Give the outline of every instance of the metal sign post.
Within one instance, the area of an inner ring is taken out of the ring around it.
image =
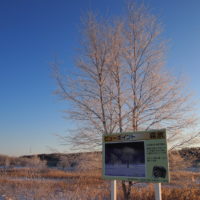
[[[161,183],[156,183],[154,184],[155,196],[155,200],[162,200],[161,189]]]
[[[117,191],[116,184],[116,180],[111,180],[111,200],[117,200]]]

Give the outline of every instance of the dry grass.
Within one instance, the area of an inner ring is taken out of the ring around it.
[[[200,200],[200,192],[199,188],[193,188],[187,189],[189,188],[169,188],[163,187],[162,190],[162,200]],[[131,196],[133,197],[135,197],[131,199],[138,200],[155,200],[153,185],[151,184],[149,184],[149,186],[145,188],[139,188],[141,189],[135,188],[133,188],[132,191]],[[123,200],[123,197],[121,192],[118,199]]]
[[[18,169],[2,170],[0,174],[1,174],[0,183],[0,196],[5,195],[10,198],[18,200],[25,199],[29,200],[34,199],[50,199],[54,200],[67,199],[71,200],[76,199],[93,199],[94,197],[100,199],[104,199],[104,195],[108,196],[109,189],[107,183],[100,178],[100,175],[95,171],[90,173],[90,175],[83,172],[67,172],[59,170],[53,169],[40,170],[34,169]]]
[[[67,179],[80,178],[85,179],[83,178],[90,179],[99,179],[101,175],[100,171],[94,170],[90,170],[90,172],[89,177],[87,172],[80,171],[78,172],[72,172],[55,169],[51,169],[47,168],[46,169],[28,168],[22,168],[18,169],[14,169],[0,170],[0,176],[3,177],[17,177],[24,178],[40,178],[59,179]]]
[[[4,195],[11,198],[13,200],[33,200],[31,199],[38,200],[60,200],[64,199],[69,200],[102,200],[110,199],[110,185],[109,181],[102,180],[100,172],[92,171],[89,174],[85,172],[69,172],[53,169],[18,169],[2,170],[0,180],[0,195]],[[171,172],[171,184],[163,184],[162,191],[162,196],[163,200],[200,200],[200,173],[194,172],[179,171],[179,172]],[[145,184],[141,186],[141,184],[134,184],[131,193],[133,200],[154,200],[154,193],[153,184]],[[118,200],[123,200],[123,198],[120,181],[118,184]]]

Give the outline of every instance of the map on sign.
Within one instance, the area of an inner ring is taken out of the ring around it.
[[[168,159],[167,150],[166,133],[166,129],[161,130],[141,131],[136,132],[119,134],[105,135],[103,137],[103,177],[107,179],[134,180],[136,181],[151,182],[169,182]]]

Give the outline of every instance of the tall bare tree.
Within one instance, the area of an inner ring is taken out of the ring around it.
[[[143,130],[162,128],[167,128],[168,135],[168,139],[171,149],[187,144],[200,135],[196,128],[198,118],[194,114],[194,107],[190,100],[190,96],[184,87],[183,82],[170,74],[164,66],[165,42],[161,37],[162,30],[160,24],[155,16],[151,15],[144,5],[137,5],[133,2],[128,4],[126,15],[118,19],[100,20],[93,14],[89,14],[84,22],[80,56],[77,60],[76,65],[76,72],[73,74],[61,74],[56,63],[54,66],[55,78],[57,82],[58,86],[57,94],[70,103],[67,113],[70,120],[75,120],[79,127],[64,138],[66,142],[76,149],[85,149],[90,150],[99,149],[101,145],[102,134],[111,134],[117,132]],[[122,182],[125,199],[129,199],[132,182],[127,183]]]

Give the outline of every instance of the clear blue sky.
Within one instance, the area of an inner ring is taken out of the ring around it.
[[[63,117],[62,110],[67,106],[64,102],[60,102],[57,97],[52,94],[55,89],[55,83],[51,76],[49,63],[54,60],[55,55],[67,66],[73,66],[73,62],[77,46],[78,48],[80,18],[86,11],[91,10],[97,11],[101,14],[117,15],[121,13],[125,0],[1,0],[0,3],[0,154],[19,155],[32,153],[50,153],[49,146],[62,152],[66,148],[61,146],[59,141],[55,134],[65,135],[70,125]],[[200,0],[144,0],[150,7],[153,13],[160,17],[165,29],[163,36],[170,40],[168,47],[166,65],[176,74],[182,73],[188,76],[189,84],[189,88],[196,93],[196,97],[200,98],[200,22]]]

